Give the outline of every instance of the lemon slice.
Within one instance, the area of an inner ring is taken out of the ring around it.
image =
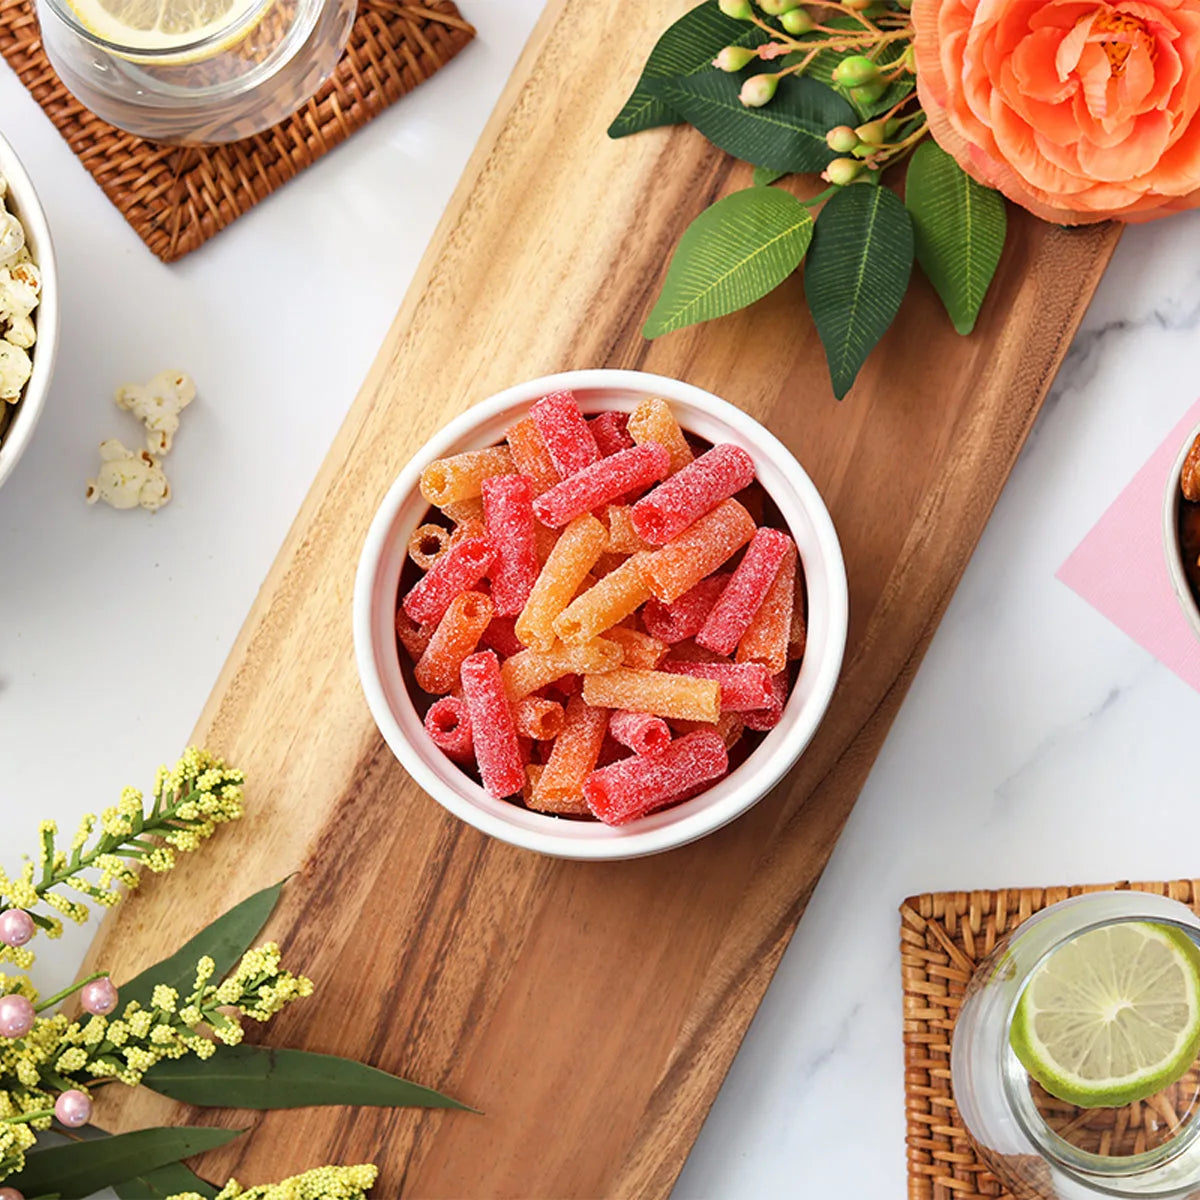
[[[216,35],[238,22],[260,0],[68,0],[80,20],[91,32],[105,40],[135,51],[172,51]]]
[[[1120,1107],[1154,1094],[1183,1076],[1200,1051],[1200,951],[1182,932],[1170,926],[1127,921],[1082,934],[1057,950],[1038,968],[1020,998],[1010,1033],[1011,1046],[1024,1067],[1048,1093],[1083,1108]]]

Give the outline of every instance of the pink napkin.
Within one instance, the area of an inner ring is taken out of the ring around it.
[[[1163,498],[1167,476],[1186,436],[1200,420],[1200,402],[1195,403],[1059,570],[1057,577],[1196,690],[1200,691],[1200,641],[1188,624],[1171,587],[1163,549],[1161,529]]]

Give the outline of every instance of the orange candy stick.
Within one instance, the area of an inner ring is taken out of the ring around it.
[[[459,501],[449,502],[443,505],[439,506],[444,516],[459,526],[470,521],[477,521],[482,529],[483,517],[483,508],[481,494]]]
[[[533,792],[544,770],[544,764],[536,763],[530,763],[525,765],[526,782],[523,788],[523,799],[528,807],[531,803]]]
[[[426,467],[421,476],[420,490],[423,497],[437,507],[481,496],[483,479],[496,475],[510,474],[513,470],[512,454],[507,446],[497,446],[481,450],[467,452],[433,462]]]
[[[518,735],[530,738],[536,741],[553,741],[561,732],[564,725],[564,710],[562,705],[555,701],[529,696],[517,702],[513,707],[514,718]]]
[[[716,681],[662,672],[620,668],[601,675],[584,674],[583,697],[590,706],[627,710],[671,718],[702,721],[714,725],[720,715],[720,686]]]
[[[513,703],[568,675],[599,673],[611,670],[620,665],[623,655],[622,648],[614,642],[603,639],[596,640],[576,646],[556,645],[547,651],[528,649],[506,660],[501,669],[507,695]]]
[[[427,524],[418,527],[411,536],[408,543],[408,553],[411,560],[422,570],[427,571],[450,543],[452,536],[451,532],[442,526],[431,524]]]
[[[473,538],[481,538],[486,537],[486,525],[482,515],[477,517],[471,516],[457,523],[449,539],[449,546],[455,546],[461,541]]]
[[[516,624],[516,634],[525,645],[539,649],[549,649],[555,641],[554,620],[571,602],[577,590],[604,549],[608,536],[602,523],[590,514],[584,514],[569,523],[555,542],[537,579]]]
[[[540,496],[561,481],[551,459],[544,442],[532,418],[525,417],[507,430],[507,441],[516,471],[529,477],[534,497]]]
[[[432,629],[422,625],[411,618],[401,607],[395,616],[395,627],[398,640],[414,663],[418,661],[425,652],[432,635]]]
[[[701,729],[715,729],[722,738],[727,750],[732,748],[744,735],[745,725],[742,714],[737,712],[722,712],[715,725],[706,722],[692,721],[670,721],[672,728],[681,735]]]
[[[788,657],[791,662],[803,659],[806,650],[807,634],[806,601],[804,587],[803,573],[797,569],[793,608],[789,634]]]
[[[554,744],[551,754],[538,780],[529,803],[530,807],[545,812],[568,814],[585,814],[589,811],[583,799],[583,784],[588,775],[594,770],[607,732],[609,714],[605,708],[589,707],[579,695],[568,702],[564,727]]]
[[[797,568],[797,552],[793,543],[782,561],[773,583],[738,645],[735,657],[737,663],[758,663],[764,665],[773,676],[787,667],[795,599]]]
[[[655,442],[665,447],[670,455],[670,473],[673,474],[691,462],[694,456],[680,427],[674,417],[666,401],[658,398],[648,398],[640,403],[630,416],[626,430],[637,444]]]
[[[475,649],[482,634],[494,616],[494,607],[489,597],[483,593],[467,591],[454,598],[438,625],[414,670],[415,682],[430,695],[448,693],[458,681],[462,663]]]
[[[589,641],[612,627],[632,613],[649,598],[649,591],[642,575],[639,564],[640,555],[635,555],[601,579],[592,587],[572,601],[554,620],[553,629],[565,644],[574,645]]]
[[[624,649],[624,659],[622,665],[634,669],[653,670],[665,656],[669,648],[665,642],[638,631],[621,626],[617,626],[605,631],[605,639],[615,642]]]
[[[609,534],[609,550],[614,553],[627,555],[652,548],[634,530],[628,506],[611,504],[606,507],[605,516]]]
[[[636,556],[645,585],[661,602],[671,603],[717,569],[753,537],[756,527],[748,512],[735,500],[727,499],[670,542],[656,551]]]

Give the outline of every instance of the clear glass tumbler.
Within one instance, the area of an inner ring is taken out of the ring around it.
[[[1200,921],[1187,906],[1164,897],[1133,891],[1091,893],[1051,906],[1023,923],[979,965],[967,989],[953,1035],[951,1059],[953,1087],[957,1107],[985,1162],[1019,1200],[1093,1200],[1097,1197],[1151,1197],[1155,1200],[1200,1200],[1200,1061],[1182,1079],[1147,1099],[1119,1108],[1077,1108],[1046,1093],[1031,1077],[1010,1047],[1009,1034],[1018,1002],[1036,969],[1055,951],[1082,934],[1121,922],[1147,922],[1176,928],[1200,948]]]
[[[275,125],[309,99],[333,71],[355,18],[356,0],[247,0],[238,4],[220,0],[188,0],[181,13],[198,24],[202,35],[189,37],[186,23],[152,28],[152,36],[141,36],[133,28],[123,37],[120,22],[84,19],[93,6],[99,19],[116,10],[124,21],[151,23],[156,13],[169,12],[170,0],[147,5],[145,0],[92,0],[77,7],[68,0],[35,0],[46,53],[68,90],[86,107],[115,126],[155,142],[193,144],[223,143],[246,137]]]

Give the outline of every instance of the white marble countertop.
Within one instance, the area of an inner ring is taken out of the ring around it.
[[[384,334],[491,108],[541,7],[541,0],[479,0],[463,6],[481,33],[459,60],[200,251],[172,268],[156,263],[93,183],[14,76],[0,65],[1,126],[38,183],[60,251],[64,342],[49,407],[32,447],[0,496],[0,806],[10,847],[34,847],[37,821],[52,812],[65,828],[131,783],[147,783],[157,762],[185,741],[260,583]],[[1200,804],[1196,804],[1198,696],[1053,578],[1056,569],[1196,396],[1200,213],[1128,231],[1036,427],[678,1185],[679,1198],[842,1196],[848,1169],[863,1200],[903,1195],[904,1159],[897,904],[924,890],[1189,876],[1200,873]],[[134,429],[110,404],[113,386],[169,366],[191,370],[202,389],[169,464],[177,498],[158,516],[85,507],[81,495],[101,438]],[[78,965],[89,932],[75,929],[39,959],[38,979],[56,985]],[[294,337],[262,339],[263,326]]]

